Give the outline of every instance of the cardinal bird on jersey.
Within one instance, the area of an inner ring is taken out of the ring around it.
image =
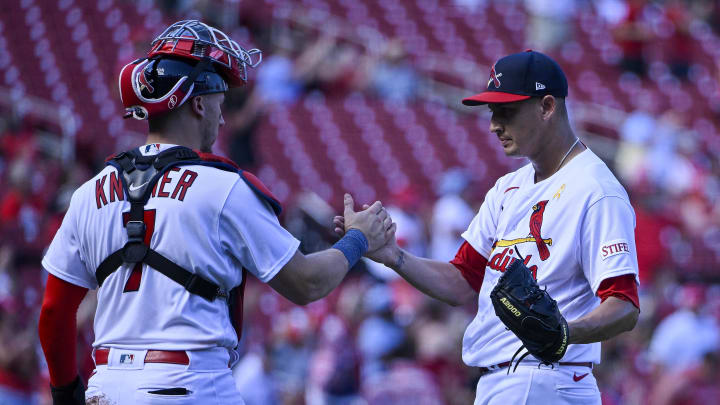
[[[546,260],[551,255],[541,235],[541,229],[545,207],[549,200],[545,200],[537,203],[532,207],[533,211],[530,217],[530,221],[529,226],[531,235],[535,240],[541,260]]]

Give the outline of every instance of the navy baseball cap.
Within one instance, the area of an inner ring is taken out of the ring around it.
[[[568,86],[566,76],[558,64],[548,56],[539,52],[528,50],[527,51],[506,56],[498,60],[491,69],[486,91],[462,100],[463,105],[473,106],[491,103],[507,103],[525,100],[531,97],[549,95],[565,99],[568,93]]]

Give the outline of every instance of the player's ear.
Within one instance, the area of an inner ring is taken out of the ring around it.
[[[557,108],[557,101],[554,96],[550,95],[545,95],[540,102],[541,112],[541,116],[544,121],[547,121],[555,112]]]
[[[193,114],[199,118],[203,118],[206,112],[206,107],[204,104],[205,101],[202,96],[196,96],[189,99],[190,108]]]

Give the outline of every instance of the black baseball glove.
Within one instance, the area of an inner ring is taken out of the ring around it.
[[[514,369],[530,353],[542,363],[550,365],[563,357],[567,349],[569,338],[569,331],[567,322],[559,311],[556,301],[544,290],[540,289],[530,271],[520,259],[516,259],[507,268],[490,294],[491,300],[496,314],[506,326],[510,330],[524,343],[511,359],[511,364],[524,347],[528,351],[518,359]]]

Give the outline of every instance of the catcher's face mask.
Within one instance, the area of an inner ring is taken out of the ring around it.
[[[142,120],[165,113],[179,107],[191,96],[225,91],[229,88],[241,86],[247,81],[247,67],[255,67],[262,61],[262,53],[257,49],[245,50],[223,32],[196,20],[187,20],[174,23],[154,40],[147,58],[137,60],[126,65],[121,71],[119,81],[121,99],[126,109],[125,118],[131,117]]]

